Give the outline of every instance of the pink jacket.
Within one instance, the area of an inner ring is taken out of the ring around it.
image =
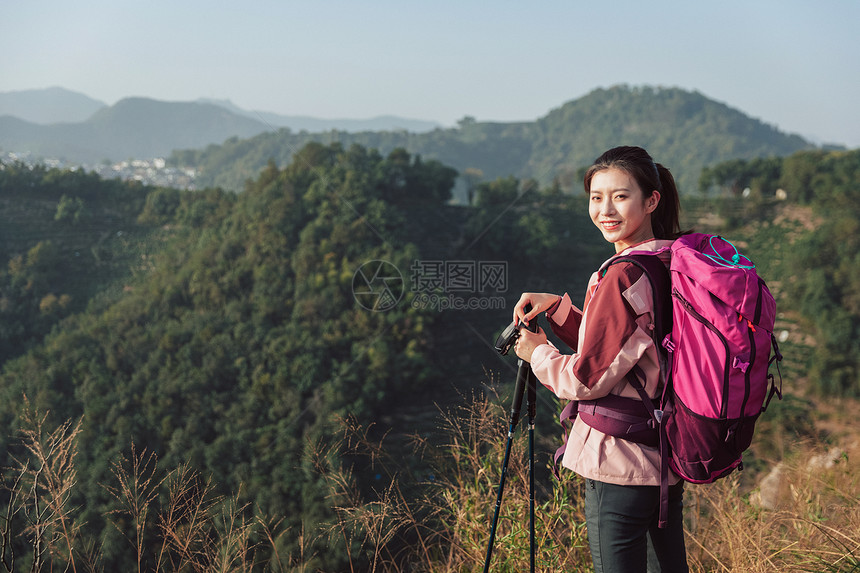
[[[599,272],[594,273],[589,282],[582,311],[573,306],[567,293],[547,314],[552,329],[563,342],[576,351],[572,354],[563,354],[551,343],[538,346],[532,356],[531,367],[538,380],[560,398],[568,400],[595,399],[611,393],[638,399],[638,394],[625,379],[626,374],[637,363],[646,375],[646,391],[651,398],[659,396],[659,366],[657,352],[651,336],[653,299],[650,282],[641,269],[629,263],[620,263],[610,267],[603,278],[599,278]],[[610,483],[628,485],[660,485],[660,457],[658,449],[610,436],[592,428],[577,417],[572,427],[561,464],[584,477]],[[622,253],[647,250],[654,251],[669,245],[672,241],[655,239],[633,246]],[[679,480],[672,474],[670,484]]]

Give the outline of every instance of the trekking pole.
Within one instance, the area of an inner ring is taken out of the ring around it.
[[[536,377],[529,367],[528,377],[527,396],[528,428],[529,456],[529,489],[530,511],[530,572],[534,573],[535,569],[535,557],[536,553],[535,538],[535,476],[534,441],[536,409]]]
[[[490,565],[495,537],[504,489],[508,464],[513,440],[513,435],[520,417],[524,393],[529,380],[534,378],[530,364],[519,358],[516,383],[510,415],[508,434],[495,507],[483,572],[488,573]],[[518,335],[518,329],[524,327],[524,322],[519,324],[511,324],[498,338],[495,345],[496,350],[505,355],[514,344]],[[536,331],[537,321],[533,320],[532,325],[528,325],[529,330]],[[531,308],[529,304],[525,308],[525,312],[529,312]]]
[[[483,572],[487,573],[489,569],[500,510],[506,478],[506,474],[512,445],[514,431],[519,420],[525,386],[530,370],[530,364],[520,359],[514,396],[509,425],[506,447],[502,465],[500,481],[497,492],[497,496]]]

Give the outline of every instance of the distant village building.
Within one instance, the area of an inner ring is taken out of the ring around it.
[[[31,153],[8,152],[0,155],[0,169],[3,163],[13,163],[20,162],[31,167],[40,164],[48,168],[65,169],[73,171],[80,169],[95,173],[104,179],[119,179],[127,181],[134,180],[146,185],[175,188],[185,190],[196,190],[196,169],[168,167],[165,158],[141,159],[133,159],[114,163],[106,162],[97,166],[72,164],[62,160],[53,158],[34,158]]]

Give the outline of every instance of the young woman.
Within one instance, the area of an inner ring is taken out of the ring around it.
[[[514,308],[514,320],[529,321],[543,311],[557,336],[575,351],[565,355],[548,341],[542,329],[534,334],[522,328],[516,347],[517,356],[529,362],[538,380],[560,398],[570,400],[592,400],[612,394],[640,400],[638,393],[625,379],[635,365],[644,374],[646,394],[656,399],[660,392],[658,351],[653,342],[653,300],[650,282],[637,265],[621,261],[590,277],[582,311],[573,306],[567,294],[524,293]],[[579,416],[573,423],[561,464],[583,476],[586,482],[585,509],[589,542],[596,573],[623,572],[688,572],[682,524],[683,483],[671,473],[669,527],[657,528],[660,499],[660,457],[658,449],[605,434],[589,426]],[[679,196],[671,173],[639,147],[618,147],[603,153],[588,170],[584,179],[591,219],[619,254],[635,251],[658,251],[679,235]],[[523,311],[527,303],[533,307],[529,313]]]

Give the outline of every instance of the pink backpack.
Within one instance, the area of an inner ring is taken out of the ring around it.
[[[613,396],[589,401],[571,402],[562,414],[563,423],[578,415],[591,426],[610,435],[660,447],[662,463],[660,527],[666,526],[669,468],[684,480],[695,483],[710,483],[742,467],[742,453],[750,446],[756,421],[776,393],[781,400],[781,375],[779,389],[768,370],[771,363],[782,359],[774,335],[775,301],[753,264],[728,241],[718,236],[693,233],[679,237],[670,247],[672,256],[668,274],[657,252],[641,251],[613,259],[609,264],[629,262],[642,268],[651,281],[655,299],[655,345],[668,351],[661,354],[661,375],[664,391],[658,404],[649,399],[640,380],[645,380],[636,366],[626,378],[640,394],[641,401]],[[668,316],[668,292],[671,296],[671,328],[667,328]]]

